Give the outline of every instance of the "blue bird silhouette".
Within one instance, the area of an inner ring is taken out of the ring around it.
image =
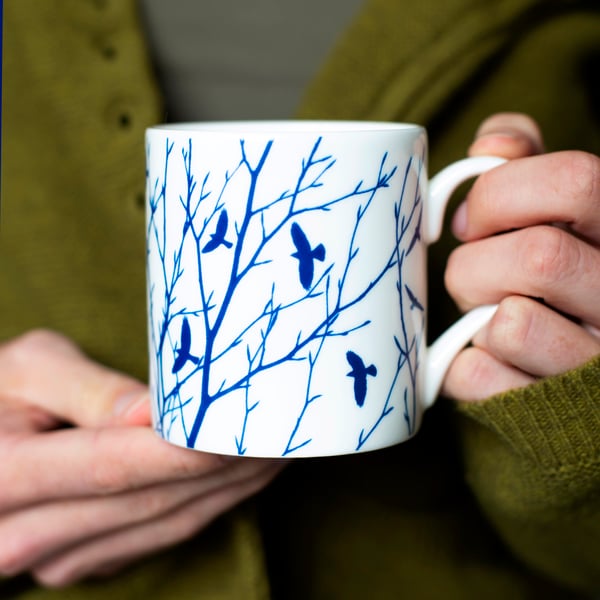
[[[372,364],[368,367],[366,367],[361,357],[349,350],[346,354],[346,358],[353,370],[346,375],[354,378],[354,396],[356,403],[359,407],[363,406],[365,400],[367,389],[367,376],[370,375],[374,377],[377,375],[377,370],[374,364]]]
[[[320,244],[312,250],[310,244],[305,234],[297,223],[293,223],[291,227],[291,233],[292,239],[297,251],[290,256],[298,259],[299,263],[299,273],[300,283],[307,291],[311,286],[314,274],[314,260],[324,261],[325,257],[325,248],[323,244]]]
[[[411,301],[410,310],[412,310],[415,308],[419,309],[420,311],[424,311],[424,308],[410,288],[405,284],[405,289],[410,300]]]
[[[189,361],[197,365],[200,363],[199,358],[191,354],[190,355],[191,339],[191,329],[187,317],[185,317],[182,325],[180,337],[180,347],[175,350],[176,356],[172,370],[172,373],[176,373],[182,369],[185,364]]]
[[[412,250],[417,242],[421,240],[421,233],[422,213],[422,209],[419,214],[418,221],[414,233],[407,250],[405,255],[409,255]]]
[[[219,216],[214,234],[211,234],[211,238],[203,248],[201,252],[205,253],[212,252],[221,245],[223,245],[228,248],[232,248],[232,243],[226,240],[225,237],[228,227],[228,218],[227,211],[223,208]]]

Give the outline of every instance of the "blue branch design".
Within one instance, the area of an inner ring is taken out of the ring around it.
[[[361,429],[355,450],[359,451],[375,432],[384,420],[394,409],[393,403],[394,393],[400,374],[405,366],[408,368],[411,387],[412,406],[409,410],[408,389],[406,387],[403,394],[404,408],[404,417],[410,436],[414,432],[415,424],[417,374],[418,364],[417,359],[419,346],[421,342],[423,327],[409,339],[408,329],[406,323],[406,307],[403,294],[406,292],[411,302],[410,311],[417,305],[423,311],[423,306],[404,282],[404,260],[410,254],[421,237],[422,202],[417,188],[407,215],[403,215],[407,183],[410,172],[413,167],[413,156],[408,161],[404,174],[399,200],[395,203],[394,212],[396,227],[396,241],[395,254],[398,276],[396,284],[399,302],[399,310],[402,332],[402,341],[394,335],[394,342],[398,352],[397,366],[382,408],[381,412],[375,422],[368,430]],[[412,237],[405,250],[403,242],[416,217],[417,222],[412,233]],[[418,165],[418,179],[423,165],[422,158]]]
[[[211,191],[215,179],[208,170],[197,180],[194,171],[192,139],[180,152],[186,176],[186,190],[175,199],[183,212],[182,230],[169,251],[166,225],[169,165],[174,143],[166,140],[163,175],[150,182],[148,230],[163,268],[160,297],[162,306],[156,306],[156,288],[149,289],[149,309],[151,321],[158,324],[150,334],[157,374],[160,410],[157,427],[167,429],[179,418],[183,427],[193,410],[190,428],[184,431],[187,445],[194,448],[209,407],[216,401],[237,391],[242,391],[244,402],[240,429],[234,440],[237,454],[247,453],[246,440],[251,417],[261,400],[252,398],[252,380],[260,374],[288,362],[306,362],[307,385],[304,401],[282,454],[286,456],[311,443],[310,436],[296,442],[309,409],[322,395],[311,388],[318,359],[328,339],[347,335],[369,325],[369,321],[335,328],[339,317],[362,301],[393,268],[399,268],[400,312],[404,312],[401,269],[405,254],[394,248],[363,287],[350,293],[347,284],[360,251],[358,235],[364,220],[379,191],[388,187],[397,170],[396,166],[388,167],[388,153],[383,154],[374,182],[370,185],[361,180],[349,187],[351,191],[310,204],[302,201],[307,192],[323,188],[328,174],[337,165],[334,157],[321,151],[322,140],[319,136],[301,163],[296,184],[273,199],[263,199],[257,195],[260,178],[272,150],[273,141],[266,141],[253,164],[243,139],[239,141],[240,158],[231,170],[227,170],[219,190]],[[327,212],[337,205],[352,201],[358,203],[344,263],[336,266],[341,270],[332,280],[334,263],[324,264],[309,287],[294,298],[279,303],[275,282],[261,309],[235,332],[222,328],[231,304],[242,284],[252,271],[271,262],[265,251],[274,239],[284,234],[291,223],[311,212]],[[226,191],[241,177],[248,178],[243,210],[230,219],[229,247],[218,249],[226,253],[230,262],[223,290],[212,289],[205,272],[211,255],[202,252],[218,220],[226,227],[228,222],[222,220]],[[325,307],[323,317],[290,340],[288,346],[273,354],[270,341],[280,317],[304,302],[318,302],[322,297]],[[171,371],[163,361],[183,350],[168,332],[185,318],[190,320],[195,361],[184,362],[185,368],[174,375],[173,385],[166,389],[164,373]],[[379,418],[369,432],[361,431],[357,450],[363,445],[393,408],[390,403],[400,370],[408,363],[416,378],[416,367],[410,359],[417,341],[395,340],[399,351],[398,368]],[[194,269],[199,305],[190,307],[178,303],[176,291],[185,272],[183,257],[190,249],[195,257],[195,264],[186,263],[186,269]],[[229,372],[219,381],[213,381],[213,367],[228,358],[231,350],[245,347],[246,367],[241,373]],[[417,210],[418,198],[408,217],[400,216],[403,193],[396,210],[397,243],[401,241],[420,214]],[[193,396],[181,394],[182,387],[198,376],[202,379]],[[281,213],[275,222],[268,223],[265,214],[277,206]],[[251,228],[257,236],[254,242],[248,240]],[[194,322],[201,323],[203,327],[193,327]],[[256,342],[246,341],[256,336]]]

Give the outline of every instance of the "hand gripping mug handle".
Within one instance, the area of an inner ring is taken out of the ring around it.
[[[492,317],[497,309],[497,305],[486,305],[472,309],[442,334],[426,350],[424,367],[421,371],[422,381],[423,401],[425,409],[432,405],[437,398],[444,377],[452,361],[459,352]],[[425,243],[429,245],[438,240],[441,234],[445,209],[450,198],[455,189],[466,180],[505,163],[506,159],[493,156],[482,156],[464,159],[456,162],[443,169],[430,180],[426,215],[423,234]]]

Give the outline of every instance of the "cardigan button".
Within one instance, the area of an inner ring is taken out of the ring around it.
[[[123,100],[115,100],[109,104],[105,112],[107,120],[111,125],[124,132],[130,130],[134,124],[134,116],[133,103]]]
[[[100,43],[99,48],[101,55],[107,60],[111,61],[117,58],[117,54],[118,54],[117,50],[115,46],[109,43]]]
[[[99,53],[99,55],[107,61],[113,61],[117,59],[118,55],[118,51],[117,47],[110,38],[103,36],[97,36],[92,39],[92,44],[95,51]]]
[[[137,192],[139,193],[135,194],[134,201],[135,207],[139,210],[144,210],[145,208],[145,204],[146,200],[145,196],[145,192]]]

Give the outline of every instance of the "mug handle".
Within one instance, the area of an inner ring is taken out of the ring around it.
[[[498,305],[487,305],[474,308],[468,312],[441,335],[426,349],[424,367],[421,371],[422,380],[421,384],[423,404],[425,408],[431,406],[437,398],[444,377],[452,361],[460,351],[472,338],[492,317],[496,311]],[[482,156],[463,159],[451,164],[439,172],[430,180],[427,201],[423,235],[426,246],[440,238],[446,206],[454,190],[463,182],[482,173],[505,163],[506,159],[494,156]]]

